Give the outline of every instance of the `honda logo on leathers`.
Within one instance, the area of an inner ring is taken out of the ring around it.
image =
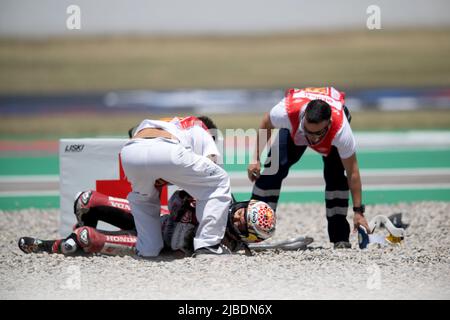
[[[120,209],[131,210],[129,205],[124,203],[116,202],[111,202],[111,206],[115,207]]]
[[[107,235],[106,238],[107,241],[116,242],[133,243],[137,242],[135,241],[137,240],[133,237],[119,236],[115,236]]]

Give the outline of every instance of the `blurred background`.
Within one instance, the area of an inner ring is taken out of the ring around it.
[[[0,210],[26,206],[58,207],[58,142],[60,138],[113,136],[126,138],[128,129],[144,118],[206,114],[211,116],[220,128],[257,128],[263,114],[281,99],[285,89],[292,87],[333,86],[347,94],[347,104],[353,116],[352,126],[361,148],[360,164],[369,176],[381,171],[408,175],[408,186],[396,180],[387,188],[384,180],[366,190],[368,203],[422,200],[450,200],[450,2],[443,0],[416,1],[398,0],[297,1],[293,0],[246,1],[118,0],[0,0]],[[286,192],[283,201],[323,201],[320,180],[321,160],[317,155],[307,154],[295,171],[308,170],[318,176],[317,186],[294,186]],[[227,168],[238,176],[245,173],[244,164]],[[247,197],[250,186],[241,185],[241,197]],[[41,183],[33,188],[33,181]]]

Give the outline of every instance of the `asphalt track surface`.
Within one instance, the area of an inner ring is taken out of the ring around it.
[[[405,169],[394,170],[390,169],[370,170],[364,170],[362,174],[362,181],[364,186],[370,189],[379,187],[392,188],[403,188],[422,187],[445,186],[450,188],[450,168],[443,168],[441,169]],[[8,192],[20,194],[21,192],[39,194],[46,190],[49,192],[56,192],[59,187],[59,179],[54,176],[42,176],[20,177],[12,176],[14,177],[2,177],[0,180],[2,184],[0,190],[6,194]],[[293,171],[285,181],[283,185],[283,189],[292,191],[298,189],[306,191],[313,191],[320,190],[323,186],[322,172],[318,170],[311,170],[306,172],[298,171]],[[244,192],[240,190],[248,190],[248,179],[246,175],[238,173],[239,174],[231,174],[231,179],[233,188],[237,193]]]
[[[358,142],[361,147],[358,151],[358,159],[361,170],[365,203],[395,203],[401,201],[416,201],[427,200],[450,201],[450,133],[446,131],[428,132],[419,132],[414,131],[403,133],[356,133]],[[59,167],[57,151],[57,141],[0,141],[0,210],[20,209],[29,207],[44,208],[59,208]],[[292,167],[288,178],[284,181],[280,199],[281,202],[322,202],[324,186],[322,168],[322,161],[319,155],[308,150],[299,162]],[[229,173],[231,178],[232,191],[238,199],[247,199],[250,195],[252,185],[246,176],[246,167],[249,160],[248,153],[229,153],[225,150],[226,159],[224,167]]]

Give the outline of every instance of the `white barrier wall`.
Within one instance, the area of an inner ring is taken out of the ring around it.
[[[59,147],[60,177],[60,218],[59,233],[63,238],[72,232],[72,228],[76,221],[73,211],[73,205],[76,194],[81,191],[90,190],[96,190],[110,196],[125,198],[131,188],[121,169],[119,155],[121,148],[129,140],[125,139],[107,139],[88,138],[84,139],[61,139]],[[98,228],[105,230],[114,230],[113,227],[103,223],[99,223]],[[167,192],[162,198],[162,204],[166,204],[167,198]],[[177,188],[174,186],[169,188],[170,194]]]
[[[91,189],[96,190],[97,181],[111,180],[112,181],[120,181],[119,166],[119,153],[123,145],[126,143],[127,139],[61,139],[59,147],[60,177],[60,206],[61,210],[59,231],[61,236],[66,236],[71,233],[72,228],[76,221],[73,211],[73,204],[75,196],[78,192]],[[105,225],[104,229],[108,228]]]

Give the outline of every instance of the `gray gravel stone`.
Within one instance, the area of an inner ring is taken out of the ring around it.
[[[358,248],[356,235],[352,236],[352,249],[334,250],[328,241],[323,204],[284,204],[279,207],[277,233],[272,241],[303,235],[312,236],[315,240],[310,250],[282,252],[273,250],[257,253],[253,256],[235,255],[227,257],[188,258],[176,260],[158,261],[137,260],[130,257],[95,256],[91,257],[68,257],[45,254],[25,255],[18,249],[17,242],[20,236],[35,236],[45,240],[57,237],[59,210],[40,210],[0,211],[0,299],[450,299],[450,202],[419,202],[391,205],[367,206],[367,218],[380,214],[388,215],[402,211],[405,222],[410,223],[403,245],[395,247],[380,247],[372,244],[366,251]]]

